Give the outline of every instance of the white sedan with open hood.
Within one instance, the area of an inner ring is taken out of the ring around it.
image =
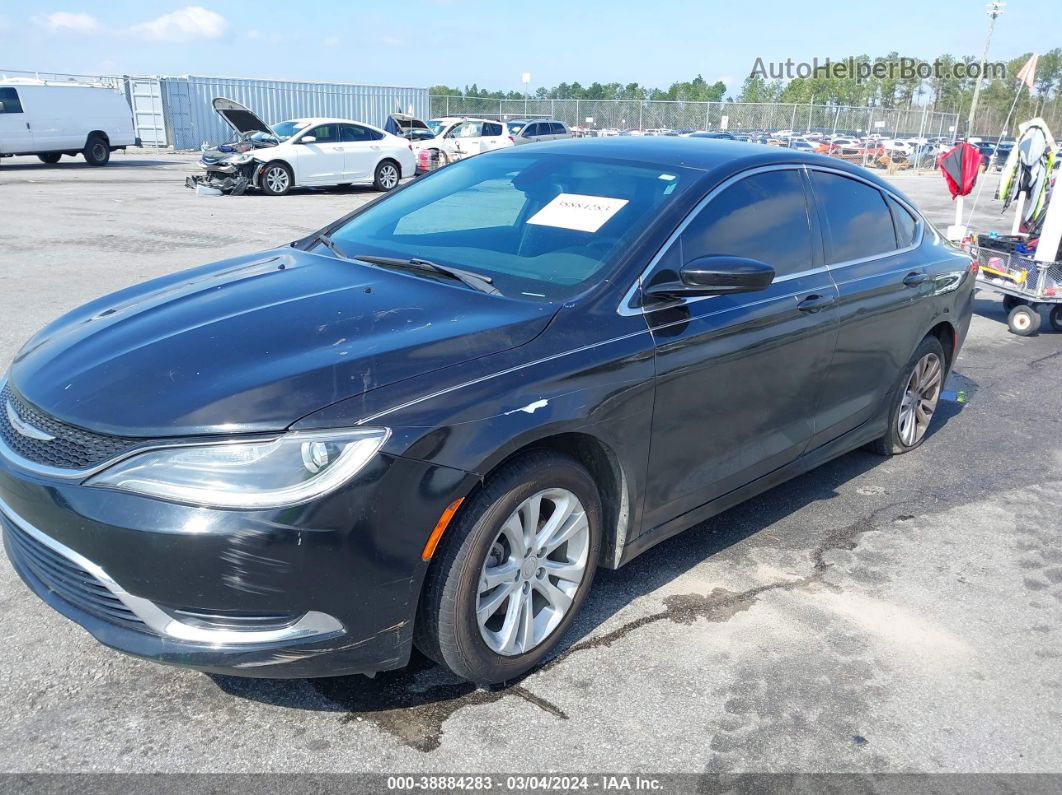
[[[358,184],[373,185],[377,190],[388,191],[396,187],[401,178],[415,176],[416,160],[408,141],[361,122],[330,118],[300,118],[268,125],[254,112],[230,99],[216,98],[213,102],[214,109],[238,135],[236,141],[211,148],[204,146],[200,163],[206,173],[189,177],[186,182],[187,187],[213,189],[224,193],[241,194],[249,188],[257,188],[270,195],[285,195],[292,187]]]

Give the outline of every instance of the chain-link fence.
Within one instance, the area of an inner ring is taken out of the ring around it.
[[[959,125],[957,114],[934,112],[926,108],[892,109],[813,104],[555,99],[502,100],[455,96],[431,96],[430,107],[432,117],[452,115],[475,115],[511,119],[536,116],[555,118],[573,127],[617,131],[690,130],[778,131],[844,133],[878,133],[885,136],[952,137]]]

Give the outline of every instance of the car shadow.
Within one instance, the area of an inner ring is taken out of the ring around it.
[[[73,170],[88,170],[121,168],[146,168],[164,166],[179,165],[176,161],[122,158],[118,159],[112,158],[105,166],[92,166],[82,160],[77,160],[63,157],[58,163],[48,164],[41,162],[31,162],[9,163],[6,158],[0,161],[0,173],[23,172]]]
[[[552,714],[564,716],[560,709],[520,686],[522,679],[557,664],[570,654],[596,642],[591,634],[633,601],[668,584],[705,560],[768,528],[786,516],[816,502],[834,499],[843,485],[880,465],[885,459],[860,448],[724,512],[646,551],[620,570],[599,569],[582,611],[553,655],[521,679],[483,689],[454,676],[414,650],[408,667],[378,674],[373,678],[360,675],[297,680],[257,679],[207,674],[221,690],[235,696],[285,708],[346,713],[349,720],[370,720],[419,750],[436,748],[443,720],[463,705],[488,703],[509,695],[520,697]],[[976,392],[977,384],[959,373],[951,374],[927,439],[938,433],[963,410],[970,395]],[[610,643],[641,623],[637,620],[606,635],[605,642]]]

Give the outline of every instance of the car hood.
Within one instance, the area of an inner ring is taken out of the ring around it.
[[[85,305],[52,323],[31,339],[15,358],[10,373],[11,384],[28,402],[64,422],[102,433],[141,437],[279,430],[328,405],[378,387],[525,344],[543,330],[556,310],[552,306],[479,293],[457,284],[286,248],[210,265],[130,288]]]
[[[255,113],[243,105],[233,100],[222,97],[217,97],[212,102],[215,112],[231,127],[242,136],[257,132],[261,132],[273,135],[273,130]]]

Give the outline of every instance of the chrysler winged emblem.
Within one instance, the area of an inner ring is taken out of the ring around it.
[[[40,430],[22,419],[17,413],[10,400],[6,402],[6,413],[9,423],[16,432],[25,437],[41,441],[53,441],[55,437]]]

